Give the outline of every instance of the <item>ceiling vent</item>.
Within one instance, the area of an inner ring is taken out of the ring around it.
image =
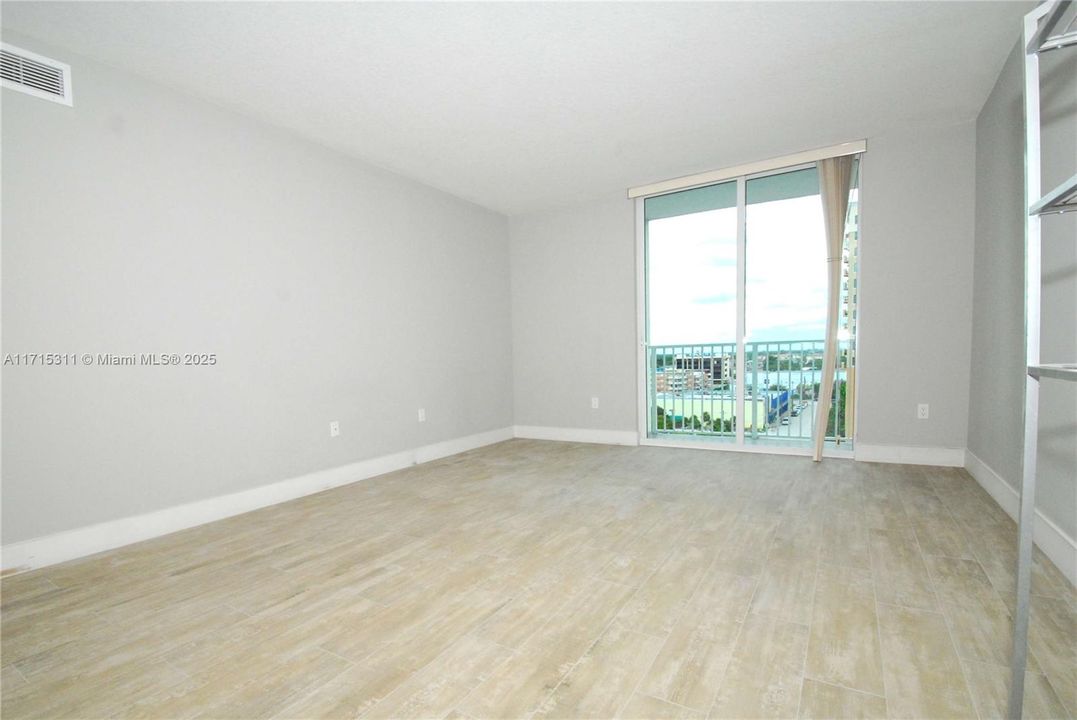
[[[72,105],[71,79],[70,66],[5,43],[0,43],[0,53],[2,53],[2,86],[40,98],[70,106]]]

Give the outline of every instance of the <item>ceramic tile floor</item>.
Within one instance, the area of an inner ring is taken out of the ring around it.
[[[1000,718],[1005,712],[1016,530],[1012,522],[963,470],[761,455],[514,440],[121,549],[2,580],[1,687],[3,718],[404,718],[780,718]],[[1026,718],[1073,717],[1077,709],[1077,594],[1058,570],[1037,553]]]

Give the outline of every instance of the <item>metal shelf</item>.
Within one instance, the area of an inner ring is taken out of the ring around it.
[[[1049,378],[1072,381],[1077,381],[1077,364],[1071,363],[1062,363],[1058,364],[1044,364],[1028,366],[1027,370],[1028,375],[1038,380],[1045,378]]]
[[[1025,198],[1041,198],[1029,206],[1025,222],[1025,362],[1027,375],[1025,381],[1022,472],[1016,564],[1016,586],[1007,719],[1018,720],[1022,717],[1025,673],[1027,660],[1032,568],[1033,533],[1037,472],[1040,378],[1077,380],[1077,364],[1043,364],[1040,359],[1040,321],[1042,280],[1041,227],[1046,214],[1077,210],[1077,174],[1045,196],[1041,193],[1041,131],[1039,54],[1045,51],[1077,47],[1077,3],[1070,0],[1054,0],[1044,3],[1025,15],[1023,26],[1024,58]]]
[[[1036,52],[1044,52],[1077,45],[1077,31],[1072,31],[1052,37],[1042,43]]]
[[[1071,46],[1077,43],[1077,30],[1073,27],[1077,19],[1071,11],[1072,7],[1068,0],[1054,0],[1043,13],[1037,29],[1026,45],[1026,53],[1039,53]],[[1061,31],[1056,33],[1055,29],[1062,25]],[[1069,18],[1064,17],[1069,14]]]
[[[1031,206],[1029,210],[1029,215],[1042,215],[1054,213],[1062,213],[1077,210],[1077,174],[1075,174]]]

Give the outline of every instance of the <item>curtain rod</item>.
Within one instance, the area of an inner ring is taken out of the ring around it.
[[[712,184],[744,175],[748,175],[816,161],[823,159],[861,153],[866,151],[866,140],[858,140],[769,159],[691,175],[650,184],[629,188],[627,193],[629,199],[662,194]]]

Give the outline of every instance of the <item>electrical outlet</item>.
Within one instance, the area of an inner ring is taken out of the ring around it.
[[[340,435],[340,426],[339,421],[331,421],[329,424],[329,433],[330,437],[336,437]]]
[[[929,404],[925,403],[920,403],[917,407],[917,418],[921,420],[927,420],[929,417]]]
[[[426,422],[426,414],[424,408],[418,408],[418,422]]]
[[[599,398],[597,397],[592,397],[591,400],[591,408],[594,409],[598,409],[599,407]]]

